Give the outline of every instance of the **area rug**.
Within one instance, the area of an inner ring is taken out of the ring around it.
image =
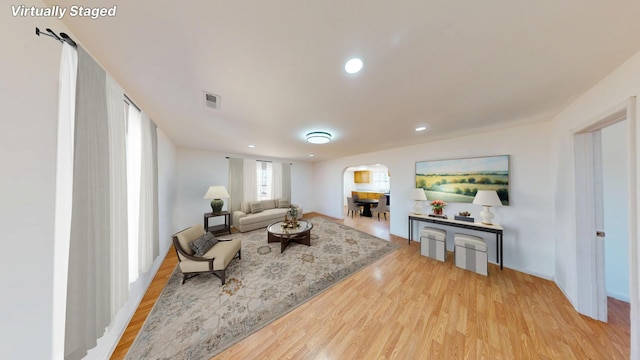
[[[266,228],[232,236],[242,240],[242,260],[235,259],[227,270],[227,281],[223,287],[219,278],[209,274],[199,275],[181,285],[182,274],[176,268],[126,356],[126,359],[209,359],[234,344],[322,292],[357,271],[396,249],[397,245],[324,218],[315,217],[308,220],[314,225],[311,231],[311,246],[292,243],[281,254],[280,243],[267,243]]]

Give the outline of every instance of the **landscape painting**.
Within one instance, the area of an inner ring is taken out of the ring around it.
[[[446,202],[453,202],[472,203],[478,190],[495,190],[503,205],[509,205],[509,155],[471,158],[444,160],[416,162],[416,187],[424,190],[428,200],[442,200]]]

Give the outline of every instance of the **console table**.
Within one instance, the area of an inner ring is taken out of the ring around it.
[[[502,271],[503,268],[503,247],[502,243],[503,235],[503,227],[495,224],[490,225],[477,222],[469,222],[457,220],[432,217],[430,217],[426,214],[409,214],[408,219],[409,229],[408,242],[411,242],[413,235],[413,222],[418,221],[443,225],[474,230],[496,234],[497,260]]]
[[[223,212],[215,213],[209,212],[204,214],[204,228],[205,232],[210,232],[214,234],[222,234],[226,233],[231,234],[230,223],[230,215],[229,211],[221,211]],[[213,217],[218,217],[223,215],[224,219],[224,224],[217,225],[213,226],[209,226],[209,219]]]

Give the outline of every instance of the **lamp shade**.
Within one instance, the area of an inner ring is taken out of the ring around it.
[[[220,198],[229,198],[230,196],[224,186],[210,186],[203,199],[213,199],[211,202],[212,213],[220,213],[224,204],[223,200]]]
[[[479,190],[476,194],[472,204],[487,206],[503,206],[495,190]]]
[[[214,199],[229,198],[230,196],[224,186],[210,186],[204,197],[204,199]]]
[[[412,190],[411,195],[411,199],[414,200],[419,201],[423,201],[427,200],[426,194],[422,188],[416,188]]]

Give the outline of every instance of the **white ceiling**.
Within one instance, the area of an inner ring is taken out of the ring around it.
[[[129,96],[149,114],[176,145],[233,154],[310,161],[317,161],[425,142],[463,134],[531,122],[547,121],[640,49],[640,0],[487,0],[483,1],[419,0],[408,1],[334,0],[240,0],[188,1],[160,0],[118,2],[116,17],[95,20],[66,16],[64,21],[78,41],[122,84]],[[313,130],[330,131],[335,140],[325,145],[306,144],[304,134]],[[341,67],[353,55],[364,57],[365,67],[359,75],[347,76]],[[204,106],[203,89],[222,96],[221,107],[216,111]],[[114,6],[114,0],[93,0],[89,6]],[[415,127],[428,123],[431,130],[416,134]],[[57,5],[72,6],[78,1],[54,1]]]

